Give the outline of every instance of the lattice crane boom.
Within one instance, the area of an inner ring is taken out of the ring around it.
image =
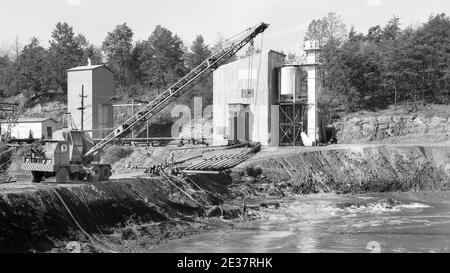
[[[181,95],[190,89],[223,64],[247,44],[252,41],[259,34],[265,31],[269,25],[262,22],[262,23],[248,29],[240,34],[235,38],[226,42],[222,49],[215,52],[210,57],[195,68],[166,90],[157,96],[154,100],[150,102],[126,121],[109,134],[85,154],[86,157],[94,154],[102,150],[113,142],[118,140],[129,134],[133,130],[137,129],[145,121],[155,115]]]

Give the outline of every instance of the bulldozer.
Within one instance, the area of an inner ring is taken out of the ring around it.
[[[111,175],[111,166],[108,164],[100,164],[100,154],[86,156],[87,151],[91,149],[95,144],[89,136],[85,132],[74,129],[65,128],[55,132],[53,139],[41,140],[44,142],[37,148],[31,148],[23,157],[23,161],[21,164],[21,170],[31,171],[33,178],[33,182],[37,183],[41,182],[44,178],[55,176],[57,182],[66,182],[70,180],[95,182],[108,180]]]

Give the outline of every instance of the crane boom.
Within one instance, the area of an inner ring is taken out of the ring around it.
[[[172,102],[178,97],[190,89],[215,70],[222,65],[237,52],[254,39],[259,34],[265,31],[269,25],[262,22],[261,23],[248,29],[234,39],[229,41],[219,50],[187,74],[166,90],[160,94],[152,101],[119,126],[113,131],[100,141],[85,154],[86,157],[94,154],[102,150],[115,141],[127,135],[133,130],[137,129],[143,122],[152,117]]]

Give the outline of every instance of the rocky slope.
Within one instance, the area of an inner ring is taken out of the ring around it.
[[[362,112],[349,115],[332,125],[336,128],[338,143],[366,143],[370,142],[379,143],[438,143],[450,141],[450,107],[443,105],[437,106],[430,106],[419,111],[409,111],[406,109],[399,109],[394,113],[391,108],[385,111],[373,112]]]

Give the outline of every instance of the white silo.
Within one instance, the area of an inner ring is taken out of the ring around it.
[[[299,93],[300,77],[299,70],[299,66],[297,65],[286,65],[282,67],[281,66],[280,79],[280,91],[281,99],[286,99],[293,100],[295,96],[295,95]]]

